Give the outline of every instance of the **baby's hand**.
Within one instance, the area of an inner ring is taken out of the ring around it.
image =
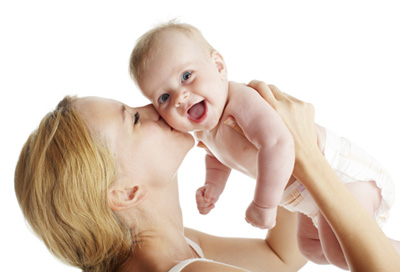
[[[196,192],[196,197],[197,207],[200,213],[204,215],[209,213],[215,206],[215,204],[217,201],[219,197],[219,195],[217,191],[214,186],[207,184],[198,189]]]
[[[246,221],[251,224],[251,225],[262,229],[266,229],[266,228],[270,229],[274,227],[276,223],[277,207],[269,208],[264,208],[256,205],[253,201],[249,206],[246,212]]]

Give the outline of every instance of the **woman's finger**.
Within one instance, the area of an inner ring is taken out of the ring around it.
[[[267,84],[264,82],[256,80],[252,80],[248,85],[250,87],[256,90],[271,106],[275,108],[276,100],[277,100],[274,95],[274,94]]]
[[[277,101],[284,99],[286,99],[287,95],[274,85],[268,85],[268,88],[274,96],[276,100],[279,100]]]
[[[302,103],[304,102],[286,93],[281,91],[280,89],[273,85],[268,85],[269,88],[277,100],[280,101],[287,99],[291,100],[295,102],[302,102]]]

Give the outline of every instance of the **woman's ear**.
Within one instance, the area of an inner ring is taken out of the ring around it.
[[[112,210],[115,211],[121,211],[136,205],[139,203],[146,197],[147,193],[143,186],[134,186],[130,188],[118,189],[111,189],[108,194],[109,204]]]
[[[227,69],[226,65],[222,56],[219,52],[215,51],[213,51],[212,54],[212,60],[216,67],[219,73],[223,75],[225,78],[227,75]]]

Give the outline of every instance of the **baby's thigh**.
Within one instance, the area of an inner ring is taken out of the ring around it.
[[[378,208],[381,202],[381,192],[380,188],[376,185],[375,181],[358,181],[356,182],[346,183],[345,185],[348,189],[353,195],[368,212],[372,216],[374,217],[375,212]]]
[[[328,263],[324,255],[320,241],[318,229],[314,225],[311,219],[307,216],[299,212],[298,217],[298,226],[297,233],[298,245],[301,252],[307,259],[315,263],[320,264],[326,264]]]

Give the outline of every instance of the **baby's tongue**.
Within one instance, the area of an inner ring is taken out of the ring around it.
[[[194,119],[199,119],[204,113],[205,108],[203,100],[202,102],[196,104],[191,107],[188,112],[189,116]]]

